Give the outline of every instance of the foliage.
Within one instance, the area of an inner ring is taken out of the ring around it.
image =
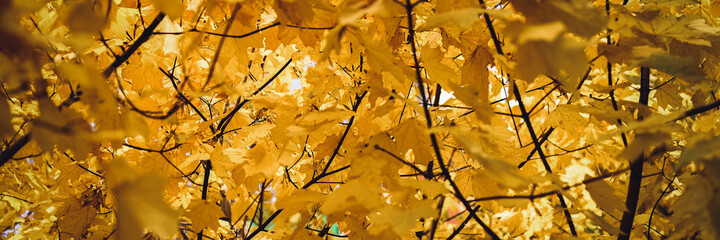
[[[575,236],[579,238],[717,239],[720,226],[720,113],[715,91],[720,86],[720,3],[713,1],[668,0],[596,1],[570,0],[510,0],[506,1],[436,0],[114,0],[0,0],[0,134],[2,138],[0,199],[2,239],[159,239],[178,238],[209,239],[454,239],[545,239]]]

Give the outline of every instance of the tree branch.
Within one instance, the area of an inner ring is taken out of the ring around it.
[[[455,197],[463,204],[466,209],[473,209],[473,207],[462,194],[457,184],[453,181],[448,169],[443,160],[439,145],[435,133],[430,132],[430,136],[431,142],[439,165],[444,177],[450,184],[453,189]],[[411,47],[414,64],[416,66],[420,66],[420,62],[417,55],[417,49],[415,39],[414,19],[412,13],[414,5],[410,3],[410,0],[406,0],[405,8],[407,16],[408,32],[408,40]],[[432,128],[433,122],[429,110],[428,97],[425,91],[425,85],[419,68],[414,68],[415,78],[418,84],[418,88],[420,92],[424,115],[427,128]],[[500,238],[494,233],[492,229],[483,222],[477,215],[475,211],[468,211],[473,218],[485,231],[492,239],[500,240]]]
[[[329,172],[328,171],[330,166],[337,155],[353,124],[355,119],[354,114],[349,120],[344,132],[334,150],[328,161],[320,174],[312,178],[309,182],[302,186],[302,189],[306,189],[319,180],[334,173],[339,171],[344,170],[343,168]],[[356,95],[356,102],[353,107],[352,111],[356,112],[362,101],[362,100],[366,95],[368,91],[364,91],[361,95]]]
[[[238,35],[230,35],[226,33],[218,33],[202,30],[196,29],[194,28],[186,31],[172,32],[153,32],[153,34],[158,35],[179,35],[183,34],[187,32],[196,32],[210,35],[236,39],[248,37],[266,30],[280,25],[279,21],[275,23],[244,34]]]
[[[515,195],[511,196],[503,195],[484,197],[471,200],[469,202],[476,202],[496,200],[509,199],[528,199],[533,200],[533,199],[546,197],[554,194],[558,194],[559,190],[554,191],[550,191],[537,194],[531,194]],[[566,186],[561,188],[562,191],[568,190],[575,187],[587,184],[598,181],[621,174],[629,170],[629,167],[624,169],[618,170],[614,172],[586,179],[581,182],[572,185]]]
[[[219,59],[220,54],[222,53],[222,49],[224,45],[226,38],[225,36],[229,31],[235,18],[236,18],[237,14],[241,7],[239,3],[235,5],[230,17],[227,21],[227,25],[225,27],[223,34],[220,39],[219,43],[209,67],[209,70],[207,78],[201,89],[204,89],[209,83],[214,73],[215,68]],[[244,50],[247,51],[247,49]]]
[[[376,149],[381,151],[389,155],[403,164],[410,167],[419,174],[423,176],[427,179],[431,179],[433,178],[432,173],[432,169],[429,168],[425,171],[423,171],[417,167],[417,166],[411,163],[406,161],[393,153],[377,145],[372,146]]]
[[[680,120],[685,118],[694,116],[700,114],[718,107],[720,107],[720,99],[716,101],[706,105],[701,106],[688,110],[681,116],[673,120],[674,121]]]
[[[115,59],[112,64],[102,71],[103,78],[107,78],[124,62],[128,60],[140,46],[148,40],[152,34],[153,30],[158,26],[165,16],[164,12],[160,12],[148,27],[144,29],[140,36],[136,40],[120,57]]]
[[[269,79],[260,87],[249,96],[231,110],[231,112],[219,121],[217,129],[220,132],[214,137],[217,138],[223,134],[230,121],[239,110],[248,102],[250,98],[256,95],[276,79],[286,68],[292,61],[292,57]]]
[[[210,160],[205,160],[203,161],[204,165],[204,177],[203,181],[201,198],[202,200],[206,200],[207,198],[207,193],[209,184],[209,180],[210,172],[212,168],[212,165]]]
[[[284,210],[282,209],[280,209],[275,212],[255,230],[251,233],[244,239],[248,240],[251,239],[261,231],[265,231],[265,229],[272,221],[278,215]]]
[[[652,229],[652,220],[655,210],[665,194],[669,193],[668,191],[673,184],[674,181],[677,177],[679,173],[680,172],[676,172],[674,177],[670,180],[670,182],[666,187],[661,193],[653,207],[649,216],[648,223],[647,222],[648,228],[646,235],[648,240],[652,240],[652,239],[650,235],[650,229]]]
[[[547,173],[552,174],[552,170],[542,149],[541,141],[539,140],[534,131],[529,114],[525,108],[523,101],[517,86],[513,87],[513,91],[517,101],[524,120],[527,127],[530,135],[535,146],[535,149],[540,157]],[[558,193],[556,194],[563,209],[564,214],[572,235],[577,237],[577,232],[573,223],[572,218],[566,203],[562,194]]]
[[[5,149],[0,153],[0,167],[1,167],[11,159],[12,159],[14,155],[22,149],[30,140],[31,133],[29,131],[28,133],[18,139],[11,145]]]
[[[643,162],[647,160],[643,153],[641,154],[635,162],[631,164],[631,169],[626,200],[626,204],[627,210],[623,214],[620,225],[620,232],[617,239],[620,240],[628,240],[632,230],[634,219],[636,213],[640,190],[642,183]],[[649,101],[650,85],[650,69],[646,67],[641,67],[640,70],[641,74],[640,81],[641,86],[639,90],[640,94],[639,103],[647,106]],[[641,119],[643,116],[639,116]]]

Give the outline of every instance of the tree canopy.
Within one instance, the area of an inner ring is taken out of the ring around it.
[[[720,87],[720,3],[713,0],[506,0],[9,0],[0,2],[0,180],[0,239],[553,239],[716,239],[720,237],[720,102],[715,91]]]

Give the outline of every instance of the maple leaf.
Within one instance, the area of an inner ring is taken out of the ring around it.
[[[426,165],[433,160],[433,156],[431,150],[426,146],[430,146],[430,142],[424,129],[425,129],[419,121],[414,119],[412,120],[408,120],[396,129],[392,131],[393,136],[395,137],[398,144],[397,147],[403,155],[409,150],[412,149],[415,156],[415,162]]]
[[[114,188],[117,205],[118,233],[121,238],[140,238],[146,228],[157,234],[163,238],[170,238],[177,232],[177,213],[164,201],[162,196],[163,184],[162,178],[154,175],[146,175],[140,174],[125,164],[123,160],[117,159],[111,162],[110,171],[108,178],[109,184]]]
[[[191,202],[184,216],[189,218],[192,224],[191,227],[193,231],[198,232],[206,228],[211,229],[216,229],[220,227],[220,218],[224,216],[220,206],[212,202],[212,201],[196,199]]]
[[[717,92],[720,69],[719,7],[710,1],[664,0],[617,1],[543,0],[478,1],[472,0],[239,0],[219,1],[123,0],[90,2],[49,0],[45,1],[0,1],[0,224],[6,239],[84,238],[97,239],[183,238],[248,239],[410,239],[503,238],[654,239],[718,238],[718,137],[720,130]]]
[[[73,197],[69,197],[65,202],[66,205],[62,206],[57,212],[60,217],[58,220],[57,225],[60,236],[67,235],[74,238],[82,238],[89,227],[100,210],[100,205],[102,201],[102,194],[98,194],[95,190],[90,188],[83,193],[77,198]]]

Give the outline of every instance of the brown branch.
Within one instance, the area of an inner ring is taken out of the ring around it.
[[[190,105],[191,108],[200,116],[203,121],[208,121],[208,119],[200,111],[179,89],[175,81],[177,78],[172,74],[174,73],[169,73],[163,69],[159,67],[160,71],[164,74],[170,79],[174,89],[176,90],[177,94],[185,104]],[[214,126],[210,124],[210,128],[214,133],[215,129]],[[175,66],[177,65],[175,65],[177,58],[175,58],[175,62],[173,64],[173,68],[172,72],[174,72]]]
[[[681,116],[671,121],[675,121],[694,116],[700,114],[718,107],[720,107],[720,100],[716,101],[706,105],[701,106],[688,110]]]
[[[529,133],[535,146],[535,149],[540,157],[547,173],[552,174],[552,170],[542,149],[541,143],[534,131],[531,121],[529,113],[525,108],[523,101],[517,86],[512,88],[517,101]],[[573,223],[572,218],[566,203],[562,194],[558,193],[556,194],[563,209],[564,214],[572,235],[577,237],[577,232]]]
[[[272,24],[258,29],[244,34],[238,35],[230,35],[226,33],[225,34],[221,33],[217,33],[203,30],[196,29],[194,28],[186,31],[172,32],[155,32],[152,34],[159,35],[179,35],[184,34],[188,32],[196,32],[210,35],[236,39],[248,37],[266,30],[281,25],[279,24],[281,23],[277,22]]]
[[[14,155],[22,149],[30,140],[31,133],[29,131],[28,133],[16,140],[13,144],[9,146],[0,153],[0,167],[4,165],[6,163],[11,159],[12,159]]]
[[[122,63],[128,60],[140,46],[148,40],[152,34],[153,30],[158,26],[165,16],[164,12],[160,12],[155,18],[150,25],[146,28],[136,40],[120,57],[115,59],[112,64],[102,71],[102,76],[107,79]]]
[[[584,150],[588,148],[593,146],[593,144],[589,144],[575,149],[569,150],[565,150],[565,152],[564,152],[553,154],[546,155],[546,158],[554,157],[563,155],[578,151]],[[530,160],[541,159],[538,157],[532,157],[534,158],[530,158]],[[549,141],[548,142],[550,143],[554,145],[555,145],[553,142]],[[560,148],[563,150],[565,149]]]
[[[181,144],[177,144],[174,146],[166,149],[164,148],[160,150],[156,150],[132,145],[128,143],[123,143],[123,145],[137,150],[147,151],[148,152],[163,153],[174,150],[183,145]]]
[[[500,41],[492,24],[492,20],[490,18],[488,13],[487,12],[483,12],[483,18],[484,18],[492,39],[496,49],[497,53],[501,55],[505,55],[503,50],[502,48],[502,44]],[[485,4],[483,0],[478,0],[479,3],[481,7],[485,8]]]
[[[179,35],[184,34],[190,32],[194,32],[206,34],[216,36],[231,38],[236,38],[236,39],[248,37],[261,32],[268,29],[281,25],[281,22],[276,22],[267,26],[259,28],[250,32],[239,35],[234,35],[219,33],[212,32],[210,31],[202,30],[195,28],[186,31],[170,32],[153,32],[153,34],[158,35]],[[309,30],[331,30],[336,26],[330,27],[307,27],[291,25],[283,25],[287,27]]]
[[[286,68],[292,61],[292,57],[269,79],[260,87],[249,96],[231,110],[231,112],[219,121],[218,126],[219,133],[214,137],[216,138],[222,135],[231,120],[238,111],[248,102],[250,98],[256,95],[276,79]],[[239,97],[238,100],[239,102]]]
[[[410,167],[419,174],[423,176],[427,179],[431,179],[433,178],[432,173],[432,169],[430,168],[427,169],[429,170],[423,171],[420,169],[415,165],[411,163],[406,161],[393,153],[377,145],[374,145],[374,148],[383,152],[389,155],[393,158],[397,160],[405,165]]]
[[[428,233],[428,239],[434,239],[435,234],[441,217],[442,215],[442,211],[445,199],[445,195],[440,195],[438,201],[436,208],[438,211],[437,216],[433,219],[431,223],[431,227]]]
[[[438,141],[435,134],[431,132],[430,134],[430,138],[437,160],[439,167],[440,167],[444,177],[450,184],[453,189],[455,197],[463,204],[466,209],[474,209],[462,194],[457,184],[453,181],[448,169],[443,160]],[[410,3],[410,0],[405,0],[405,8],[407,17],[408,31],[408,40],[411,47],[414,64],[414,66],[420,66],[420,62],[417,55],[417,49],[415,39],[414,19],[412,13],[414,5]],[[415,78],[418,84],[418,88],[420,92],[424,115],[427,128],[432,128],[433,122],[429,110],[428,97],[425,91],[425,85],[419,68],[414,68]],[[490,227],[485,224],[477,215],[475,211],[468,211],[473,218],[485,231],[492,239],[501,239],[493,231]]]
[[[550,191],[537,194],[533,194],[515,195],[511,196],[503,195],[493,196],[478,198],[469,201],[471,202],[476,202],[496,200],[513,199],[527,199],[532,200],[537,198],[541,198],[561,193],[559,189],[554,191]],[[561,188],[562,191],[568,190],[575,187],[587,184],[598,181],[621,174],[629,170],[629,168],[625,168],[611,173],[604,174],[599,176],[586,179],[581,182],[572,185],[566,186]]]
[[[88,168],[82,165],[68,154],[64,152],[62,152],[62,153],[78,166],[82,169],[100,178],[104,178],[105,177],[96,172],[91,170]]]
[[[222,49],[224,45],[226,38],[225,36],[229,31],[235,18],[236,18],[237,14],[241,7],[241,4],[236,4],[229,19],[228,20],[224,30],[223,35],[220,40],[219,43],[209,67],[209,72],[206,80],[201,89],[206,87],[209,83],[214,73],[215,68],[219,59],[220,54],[222,53]]]
[[[348,165],[344,168],[342,168],[329,172],[328,171],[333,161],[337,155],[353,124],[355,119],[354,114],[349,120],[344,132],[335,148],[328,161],[325,165],[321,173],[311,178],[309,182],[302,186],[302,189],[306,189],[321,179],[325,177],[348,168],[351,165]],[[354,112],[356,112],[362,101],[362,100],[366,95],[368,91],[364,91],[361,95],[356,95],[356,100],[352,110]]]
[[[561,85],[557,84],[549,91],[541,98],[540,98],[536,104],[532,106],[528,112],[532,114],[534,111],[544,100],[545,99],[556,89],[560,87],[560,86]]]
[[[282,209],[275,211],[265,222],[264,222],[254,231],[248,235],[245,239],[249,240],[250,239],[251,239],[261,231],[266,231],[265,229],[272,221],[278,215],[284,210]]]
[[[648,225],[648,229],[646,233],[647,238],[648,240],[652,240],[652,239],[650,235],[650,229],[652,229],[652,220],[655,210],[665,194],[669,193],[668,191],[673,184],[674,180],[676,179],[679,172],[676,172],[674,177],[670,180],[670,182],[662,192],[660,196],[659,196],[650,213],[647,225]],[[662,170],[660,173],[662,174]]]
[[[517,165],[518,168],[521,168],[529,161],[534,159],[532,157],[538,149],[537,148],[533,148],[529,154],[526,160]],[[551,127],[541,135],[540,144],[544,143],[552,132],[553,132],[555,128],[553,127]],[[545,156],[546,158],[549,156]]]
[[[207,193],[209,184],[209,180],[210,172],[212,168],[212,165],[210,160],[205,160],[203,161],[204,165],[204,177],[203,181],[201,198],[202,200],[206,200],[207,198]]]
[[[631,163],[631,172],[629,180],[626,202],[625,202],[627,209],[623,214],[620,225],[620,232],[617,239],[620,240],[628,240],[631,233],[636,212],[642,180],[643,163],[647,160],[644,155],[640,155],[634,163]],[[641,67],[640,70],[641,74],[640,81],[641,86],[639,90],[640,94],[639,103],[647,106],[649,101],[650,85],[650,69],[646,67]],[[642,118],[643,116],[638,117]]]
[[[171,108],[167,113],[160,111],[149,111],[140,109],[130,100],[126,94],[121,82],[120,78],[117,78],[117,82],[119,91],[125,98],[124,102],[125,102],[130,106],[130,110],[134,111],[143,116],[148,118],[153,119],[163,120],[169,117],[177,111],[179,110],[183,103],[176,101]],[[121,102],[123,100],[118,100]]]
[[[470,213],[455,229],[446,239],[449,240],[455,239],[455,236],[461,232],[467,224],[472,217],[472,216]],[[480,206],[476,206],[470,211],[474,212],[478,211]]]
[[[25,202],[29,204],[35,204],[31,201],[29,201],[25,199],[10,195],[2,193],[0,193],[0,199],[4,198],[5,197],[13,198],[14,199]]]

